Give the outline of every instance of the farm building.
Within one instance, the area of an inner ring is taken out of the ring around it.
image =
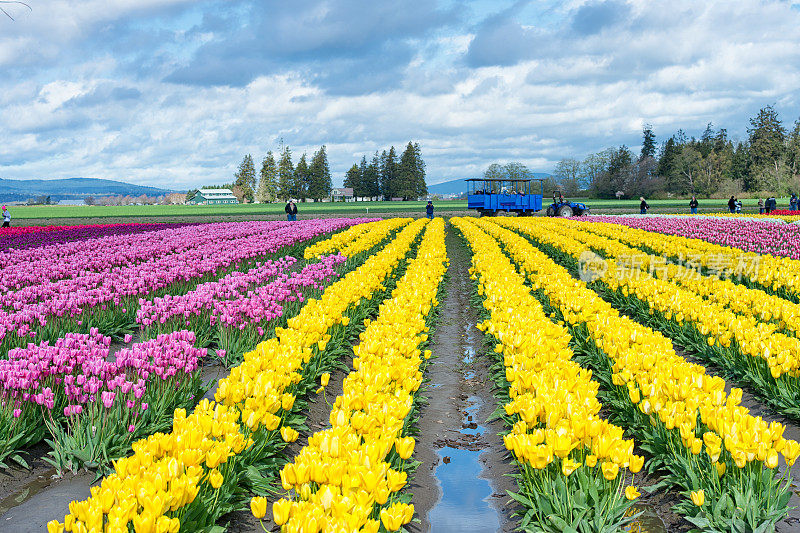
[[[331,201],[353,201],[353,188],[333,188],[331,191]]]
[[[194,196],[194,197],[186,202],[187,204],[196,205],[239,204],[239,202],[230,189],[200,189]]]

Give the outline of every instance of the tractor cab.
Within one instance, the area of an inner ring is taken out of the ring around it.
[[[555,216],[567,218],[574,216],[581,216],[589,214],[589,208],[585,204],[576,202],[570,202],[565,199],[561,191],[557,190],[553,192],[553,203],[548,207],[546,212],[547,216],[555,217]]]
[[[543,180],[537,179],[498,179],[475,178],[466,180],[468,187],[468,209],[477,209],[481,216],[492,216],[503,215],[513,212],[520,216],[526,216],[542,209],[543,193]],[[538,186],[533,182],[539,182]]]

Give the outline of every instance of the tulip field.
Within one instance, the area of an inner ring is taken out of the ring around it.
[[[422,497],[421,485],[451,460],[428,459],[443,435],[460,433],[443,419],[424,423],[426,410],[443,399],[442,371],[461,372],[443,358],[453,342],[441,332],[453,317],[473,316],[456,326],[477,337],[476,363],[487,377],[477,385],[490,414],[477,421],[488,443],[475,454],[490,452],[511,471],[511,489],[495,489],[503,531],[556,532],[647,531],[642,517],[647,512],[664,525],[653,531],[760,532],[792,531],[796,503],[791,472],[800,453],[800,251],[800,224],[757,217],[693,216],[591,216],[574,219],[533,217],[390,219],[341,218],[295,221],[14,228],[0,237],[0,475],[12,476],[45,462],[55,485],[69,476],[89,471],[95,483],[66,501],[58,515],[42,517],[48,532],[189,532],[252,531],[316,532],[459,531],[427,517],[448,495],[440,483],[438,503]],[[483,475],[494,488],[503,482],[489,470]],[[470,314],[453,307],[467,301]],[[25,505],[26,493],[12,505]]]

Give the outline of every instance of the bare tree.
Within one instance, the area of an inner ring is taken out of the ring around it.
[[[15,0],[0,0],[0,4],[16,4],[21,5],[27,8],[32,11],[32,8],[27,4],[21,1]],[[9,12],[0,5],[0,11],[13,21],[14,19]]]

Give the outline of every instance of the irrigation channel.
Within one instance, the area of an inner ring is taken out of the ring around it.
[[[518,523],[517,508],[507,492],[516,490],[515,467],[502,441],[503,423],[491,418],[498,406],[489,369],[490,363],[483,334],[476,328],[480,310],[475,307],[471,298],[474,287],[469,275],[471,251],[450,225],[447,231],[446,244],[450,265],[444,288],[438,321],[430,346],[434,356],[428,369],[422,392],[425,399],[420,412],[415,459],[421,462],[409,484],[417,519],[406,527],[413,533],[455,533],[512,532]],[[44,460],[48,447],[40,444],[29,452],[30,469],[14,468],[0,474],[0,532],[21,533],[46,531],[46,523],[53,518],[63,518],[70,501],[87,498],[95,474],[85,472],[56,479],[55,470]],[[687,532],[692,526],[669,510],[677,501],[677,493],[661,490],[650,494],[642,489],[642,498],[632,509],[642,514],[627,530],[642,533]],[[308,410],[308,430],[289,450],[290,454],[298,451],[310,433],[328,426],[329,402],[341,392],[345,371],[336,371],[324,393],[311,399]],[[800,424],[775,414],[745,390],[743,402],[752,412],[768,421],[776,420],[786,425],[785,437],[800,440]],[[246,509],[224,516],[220,523],[233,532],[252,533],[263,531],[261,524]],[[794,486],[789,516],[777,525],[778,533],[800,532],[800,490]],[[226,375],[224,367],[211,366],[203,368],[203,376],[212,385],[206,397],[212,398],[218,380]],[[657,483],[660,478],[647,476],[640,482],[643,487]],[[266,531],[278,531],[277,525],[265,520]],[[793,478],[800,478],[799,460],[792,469]],[[689,359],[692,354],[681,352]]]

